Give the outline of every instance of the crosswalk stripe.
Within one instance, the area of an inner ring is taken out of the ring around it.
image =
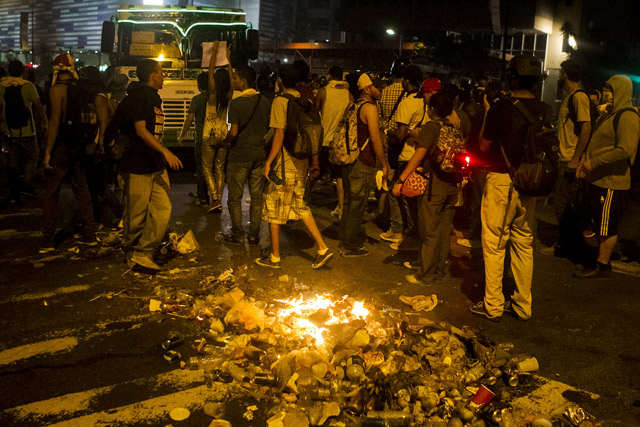
[[[86,412],[97,406],[101,399],[108,399],[110,393],[119,386],[126,385],[146,385],[149,390],[157,389],[161,386],[172,386],[178,388],[190,387],[203,380],[203,371],[174,370],[148,378],[138,379],[119,384],[96,388],[80,392],[67,394],[49,399],[30,403],[2,411],[12,417],[15,421],[44,422],[48,419],[63,425],[97,426],[107,412],[98,413],[99,417],[92,417],[96,414],[87,415]],[[131,408],[142,403],[143,408],[145,406],[144,401],[135,403],[116,409],[116,413],[125,413]],[[181,397],[180,393],[156,397],[149,400],[163,402],[167,396],[176,395]],[[212,390],[204,387],[210,395]],[[195,405],[195,400],[187,400]],[[154,406],[148,406],[148,411]],[[95,423],[88,421],[95,419]],[[186,394],[191,397],[191,392]],[[193,394],[199,396],[199,392]],[[114,411],[109,409],[109,413]]]
[[[19,360],[28,358],[43,354],[51,354],[70,350],[78,344],[78,339],[75,337],[64,337],[25,345],[5,350],[0,353],[0,366],[9,364]]]

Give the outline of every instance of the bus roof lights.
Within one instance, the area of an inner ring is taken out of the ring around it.
[[[246,15],[246,12],[235,11],[231,10],[206,10],[195,8],[182,9],[168,7],[164,9],[118,9],[117,12],[120,13],[169,13],[173,12],[180,13],[191,13],[212,14],[235,15]]]
[[[124,20],[120,20],[119,23],[129,23],[141,25],[147,25],[152,24],[159,25],[157,24],[171,25],[175,27],[179,30],[183,37],[186,37],[189,32],[193,27],[207,25],[233,26],[245,26],[245,23],[224,23],[214,22],[200,23],[192,24],[186,31],[182,29],[179,25],[174,22],[170,21],[144,21]]]

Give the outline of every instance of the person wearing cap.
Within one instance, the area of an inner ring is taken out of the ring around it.
[[[75,70],[73,57],[62,53],[54,59],[52,86],[49,93],[51,107],[49,121],[50,128],[48,133],[43,162],[45,172],[46,186],[43,201],[43,219],[44,225],[43,236],[40,247],[40,254],[55,251],[55,233],[60,189],[64,179],[69,178],[73,192],[76,198],[83,229],[80,243],[89,246],[97,246],[98,242],[95,234],[96,228],[90,192],[87,182],[85,168],[86,144],[95,141],[77,141],[73,129],[68,126],[67,108],[74,103],[73,94],[78,93],[77,87],[78,75]],[[104,97],[98,96],[97,92],[91,92],[96,94],[94,100],[97,131],[100,137],[103,133],[98,131],[108,122],[108,103]],[[101,151],[102,140],[98,138],[98,146]]]
[[[380,97],[384,82],[379,79],[372,80],[367,74],[362,74],[359,78],[357,84],[360,91],[360,97],[356,107],[358,113],[357,122],[357,143],[361,151],[355,163],[343,166],[342,173],[345,192],[345,205],[340,227],[341,253],[342,257],[360,257],[367,256],[368,252],[365,247],[366,236],[362,223],[369,195],[375,186],[376,160],[382,165],[383,178],[388,176],[388,164],[383,148],[376,104]]]
[[[419,132],[420,126],[429,120],[427,108],[423,101],[420,89],[423,79],[423,73],[417,65],[409,65],[404,72],[402,83],[404,96],[400,101],[391,120],[393,122],[385,132],[387,136],[390,171],[389,181],[395,181],[415,152],[415,139]],[[414,222],[414,218],[408,214],[409,209],[407,205],[415,202],[412,198],[395,197],[389,187],[389,212],[391,224],[389,230],[379,235],[381,239],[393,243],[399,244],[403,239],[403,232],[406,236],[410,236],[415,240],[417,236],[417,226]]]
[[[482,242],[485,270],[485,292],[483,300],[473,305],[470,309],[473,314],[496,322],[500,320],[505,311],[520,320],[528,320],[531,316],[532,297],[531,290],[533,271],[533,233],[535,217],[536,197],[520,194],[512,183],[505,155],[513,168],[519,168],[523,154],[523,148],[529,128],[521,113],[513,104],[513,100],[501,100],[488,108],[479,148],[488,154],[489,170],[481,207],[482,227]],[[541,78],[541,62],[532,55],[516,55],[509,63],[507,71],[512,94],[534,117],[550,117],[550,108],[535,97],[533,90]],[[506,246],[510,247],[510,260],[516,288],[509,301],[505,301],[502,287]]]

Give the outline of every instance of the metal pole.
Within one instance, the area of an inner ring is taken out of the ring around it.
[[[510,0],[505,0],[505,15],[504,24],[503,41],[502,54],[501,75],[501,79],[504,80],[505,78],[505,72],[506,66],[505,68],[506,56],[506,41],[508,34],[508,28],[510,8]]]

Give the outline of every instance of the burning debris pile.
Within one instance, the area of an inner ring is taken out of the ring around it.
[[[291,285],[286,277],[280,278],[280,289],[258,290],[253,297],[247,296],[230,269],[215,277],[207,277],[201,283],[200,295],[169,291],[159,286],[155,290],[157,298],[150,301],[150,310],[197,319],[203,326],[203,336],[194,347],[199,356],[182,360],[181,355],[172,349],[183,343],[178,337],[172,337],[164,343],[167,360],[178,360],[184,369],[202,369],[208,386],[224,383],[250,394],[268,409],[266,416],[268,427],[302,427],[312,425],[354,426],[525,426],[552,426],[546,418],[527,418],[509,405],[513,398],[525,394],[533,382],[530,373],[538,369],[538,360],[525,354],[518,354],[511,344],[492,345],[469,330],[432,322],[424,318],[410,323],[400,310],[377,308],[348,297],[335,298],[328,294],[319,295]],[[587,414],[577,421],[573,412],[574,421],[565,413],[563,419],[566,425],[591,425]],[[217,418],[223,418],[223,410],[209,408],[207,413]],[[250,407],[243,417],[248,421],[252,421],[254,409]],[[285,299],[285,294],[297,296]]]

